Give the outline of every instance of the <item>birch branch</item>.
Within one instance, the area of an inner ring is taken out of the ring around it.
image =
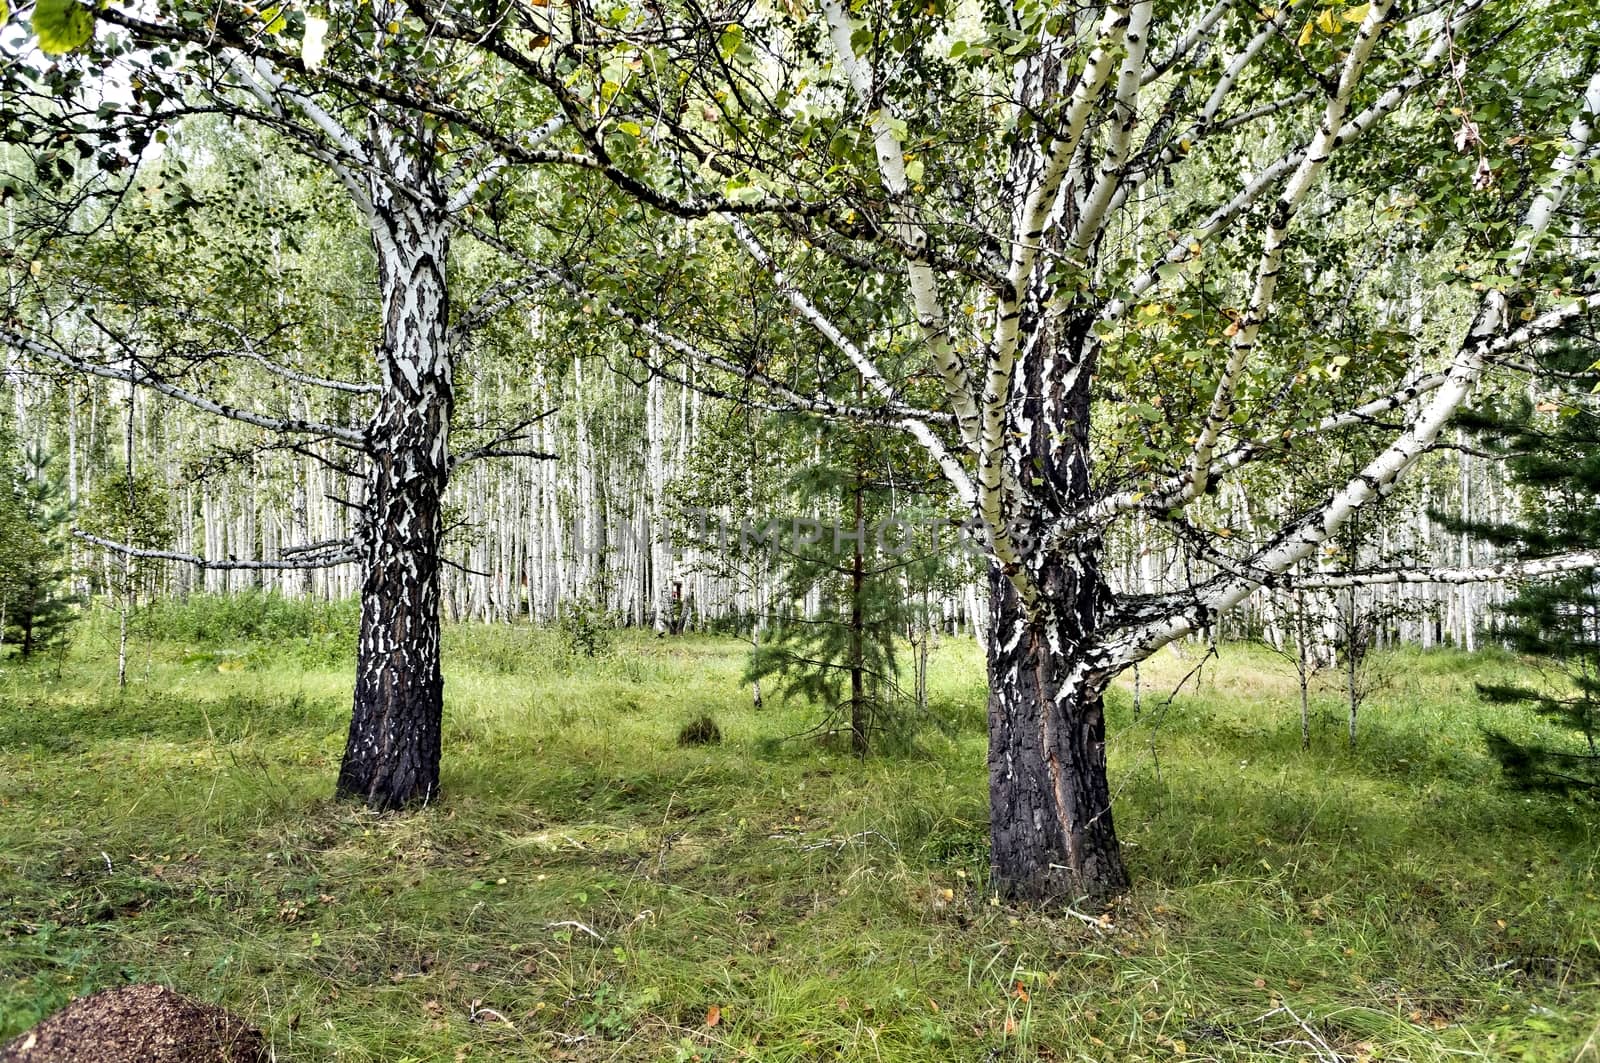
[[[471,203],[483,186],[505,169],[513,161],[506,153],[500,153],[483,166],[471,177],[465,180],[446,205],[446,211],[451,214],[457,213]],[[558,115],[528,133],[518,145],[523,151],[530,151],[537,148],[566,125],[566,117]]]
[[[128,557],[162,560],[191,564],[202,570],[287,570],[318,569],[359,561],[359,556],[348,543],[341,543],[346,547],[341,553],[315,557],[286,557],[276,560],[242,561],[209,559],[196,555],[163,550],[145,549],[107,539],[75,528],[72,533],[78,539]],[[283,550],[284,554],[308,552],[321,543],[310,546]]]
[[[1388,569],[1295,576],[1287,574],[1274,576],[1264,581],[1267,585],[1293,590],[1322,590],[1397,584],[1453,584],[1521,580],[1577,572],[1600,567],[1600,551],[1588,551],[1541,558],[1510,560],[1483,566],[1415,569]]]
[[[1231,130],[1262,118],[1271,116],[1314,98],[1320,89],[1309,86],[1293,94],[1267,103],[1261,104],[1216,122],[1212,127],[1219,132]]]
[[[1591,306],[1600,306],[1600,292],[1552,312],[1496,340],[1490,337],[1504,318],[1504,294],[1490,291],[1443,382],[1430,390],[1442,391],[1400,437],[1322,505],[1304,515],[1249,559],[1235,560],[1202,548],[1203,555],[1223,572],[1205,586],[1162,600],[1186,603],[1178,616],[1164,610],[1108,644],[1107,651],[1113,659],[1132,663],[1206,622],[1208,618],[1244,599],[1260,587],[1282,585],[1282,575],[1342,527],[1356,508],[1387,496],[1418,458],[1436,448],[1439,434],[1468,399],[1490,351],[1518,343],[1526,343],[1557,326],[1544,323],[1564,321]],[[1394,578],[1386,582],[1438,582],[1430,580]]]
[[[465,309],[450,326],[448,343],[452,348],[504,310],[553,282],[547,272],[538,272],[498,282],[477,297],[471,306]]]
[[[282,78],[275,75],[264,59],[238,55],[231,62],[235,75],[243,89],[280,117],[287,119],[287,110],[283,103],[284,98],[291,100],[299,112],[312,122],[314,127],[333,144],[336,150],[330,151],[317,144],[311,134],[297,137],[306,151],[327,165],[344,186],[363,215],[369,218],[373,216],[373,206],[369,192],[343,162],[347,157],[364,171],[372,171],[372,161],[362,143],[327,112],[302,93],[289,90]]]
[[[0,327],[0,344],[49,360],[78,372],[141,386],[211,414],[277,432],[305,434],[326,438],[348,447],[366,450],[366,440],[362,433],[349,429],[301,419],[273,417],[215,401],[144,372],[118,369],[51,349],[8,328]]]
[[[878,172],[890,197],[893,235],[907,250],[903,259],[918,327],[930,350],[947,399],[968,445],[976,443],[978,418],[970,377],[952,343],[938,280],[925,254],[931,237],[910,208],[911,184],[907,174],[904,146],[890,119],[897,118],[891,104],[877,96],[873,70],[854,51],[850,18],[837,0],[822,0],[832,44],[860,102],[870,110]]]
[[[1107,496],[1065,520],[1051,533],[1053,542],[1065,541],[1092,527],[1102,524],[1123,513],[1141,510],[1157,514],[1172,510],[1194,499],[1193,480],[1185,473],[1177,473],[1159,484],[1137,491],[1125,491]],[[1295,434],[1292,438],[1300,439],[1367,422],[1385,413],[1391,412],[1440,387],[1449,377],[1441,371],[1410,381],[1395,391],[1349,410],[1330,415],[1313,427]],[[1253,440],[1238,446],[1216,461],[1211,468],[1212,478],[1234,470],[1273,450],[1287,440],[1286,435]]]
[[[201,318],[209,325],[232,335],[239,344],[238,351],[215,349],[205,352],[208,358],[242,357],[258,364],[270,373],[288,381],[322,389],[357,394],[376,394],[381,390],[377,384],[328,378],[302,372],[268,358],[258,351],[252,337],[232,323],[211,318]]]
[[[803,394],[765,373],[687,341],[657,321],[598,298],[573,275],[555,266],[541,263],[503,239],[469,223],[462,226],[462,230],[542,276],[574,298],[594,300],[608,316],[640,332],[684,360],[729,374],[763,389],[789,405],[765,404],[771,412],[802,413],[835,420],[899,428],[912,421],[930,425],[954,425],[954,415],[893,402],[874,408],[839,403],[825,396]],[[722,394],[674,377],[676,383],[711,394]],[[652,366],[650,371],[665,376],[660,367]],[[741,396],[739,401],[750,402],[750,398]]]
[[[1287,571],[1338,531],[1358,508],[1391,493],[1396,483],[1428,449],[1472,393],[1489,356],[1513,336],[1530,334],[1528,326],[1503,334],[1510,305],[1503,291],[1487,290],[1478,311],[1451,364],[1446,380],[1406,430],[1321,505],[1299,518],[1243,564],[1249,574],[1220,576],[1203,589],[1190,608],[1127,630],[1103,648],[1110,659],[1131,664],[1249,596],[1265,582],[1260,574],[1276,575]],[[1600,114],[1600,74],[1592,75],[1567,135],[1567,143],[1553,164],[1548,178],[1528,208],[1513,244],[1508,270],[1519,278],[1565,197],[1572,174],[1578,170],[1593,138],[1595,114]],[[1574,312],[1571,306],[1546,314],[1545,318]]]
[[[1183,264],[1201,252],[1206,242],[1219,235],[1256,203],[1282,176],[1299,166],[1308,155],[1309,145],[1287,153],[1260,169],[1229,201],[1214,210],[1206,219],[1177,238],[1158,259],[1128,282],[1122,294],[1108,301],[1098,318],[1102,323],[1120,320],[1135,303],[1160,282],[1162,266]],[[1365,109],[1343,124],[1335,139],[1343,147],[1353,142],[1407,99],[1414,90],[1435,75],[1441,61],[1449,54],[1450,39],[1478,14],[1488,0],[1466,0],[1445,31],[1440,31],[1412,73],[1394,83]],[[1176,158],[1176,151],[1169,146],[1162,159]]]
[[[1370,423],[1438,389],[1451,378],[1443,371],[1413,379],[1390,393],[1339,413],[1328,415],[1315,425],[1291,435],[1258,438],[1239,445],[1211,463],[1211,480],[1242,468],[1286,443]],[[1111,494],[1063,519],[1050,533],[1050,542],[1058,544],[1127,512],[1138,510],[1158,515],[1188,503],[1196,497],[1191,478],[1180,472],[1153,486]],[[1548,372],[1536,365],[1504,359],[1505,352],[1520,350],[1558,331],[1592,310],[1600,309],[1600,291],[1574,296],[1565,304],[1545,312],[1490,343],[1483,355],[1485,361],[1501,368],[1537,375]],[[1591,381],[1595,374],[1554,374],[1566,378]]]
[[[499,432],[486,443],[452,456],[449,463],[451,470],[464,463],[491,458],[525,457],[540,460],[558,460],[558,455],[512,446],[519,441],[526,439],[531,428],[558,412],[557,408],[551,408],[531,417],[526,418],[511,427]]]
[[[1314,140],[1272,211],[1266,227],[1254,289],[1242,318],[1236,322],[1228,359],[1217,384],[1190,461],[1190,475],[1197,495],[1204,492],[1213,454],[1222,429],[1234,411],[1237,388],[1261,328],[1270,312],[1290,224],[1300,205],[1341,141],[1336,140],[1350,101],[1375,46],[1378,32],[1388,16],[1393,0],[1377,0],[1369,6],[1344,64],[1337,90],[1330,99]]]
[[[559,455],[542,451],[501,447],[479,447],[452,457],[450,464],[452,470],[459,465],[476,461],[494,459],[526,458],[534,460],[549,461],[559,460]]]
[[[1150,84],[1182,61],[1202,39],[1209,37],[1217,23],[1232,8],[1234,0],[1218,0],[1175,44],[1172,50],[1161,60],[1153,63],[1142,73],[1141,86]]]
[[[845,356],[861,375],[865,384],[888,405],[903,406],[897,390],[872,360],[805,296],[776,263],[748,226],[739,218],[724,216],[723,220],[749,255],[769,275],[779,292],[801,318]],[[964,505],[971,507],[977,504],[977,496],[965,469],[924,419],[908,416],[900,419],[899,423],[933,459]]]
[[[1000,290],[995,309],[994,340],[987,364],[980,407],[981,427],[977,448],[976,506],[992,551],[1007,570],[1019,574],[1022,551],[1006,530],[1005,499],[1006,410],[1015,373],[1023,301],[1031,284],[1033,268],[1058,203],[1066,171],[1077,151],[1085,128],[1113,68],[1112,53],[1121,43],[1131,15],[1127,4],[1108,4],[1099,27],[1098,41],[1066,105],[1057,138],[1044,154],[1042,169],[1027,188],[1013,225],[1006,285]],[[1034,590],[1012,575],[1025,601],[1032,601]]]
[[[1166,138],[1165,146],[1154,152],[1155,140],[1148,141],[1141,154],[1137,171],[1125,177],[1111,204],[1111,210],[1119,209],[1130,195],[1186,152],[1192,142],[1200,139],[1213,130],[1217,113],[1235,86],[1240,76],[1269,41],[1279,35],[1290,17],[1305,0],[1289,0],[1268,19],[1266,25],[1226,64],[1197,116],[1182,133]],[[1180,99],[1185,87],[1180,85],[1168,99],[1169,106]]]
[[[243,357],[260,365],[270,373],[288,381],[322,389],[354,394],[377,394],[382,389],[376,384],[327,378],[301,372],[269,359],[248,347],[240,351],[212,350],[207,354],[216,357]]]
[[[1148,47],[1153,8],[1152,0],[1141,0],[1133,5],[1125,34],[1126,50],[1116,88],[1111,120],[1111,129],[1101,162],[1099,175],[1080,211],[1069,245],[1079,253],[1086,251],[1099,236],[1115,194],[1120,187],[1129,157],[1132,132],[1138,118],[1138,96],[1141,85],[1141,75]]]

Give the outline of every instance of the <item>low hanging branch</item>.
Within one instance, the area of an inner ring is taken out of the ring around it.
[[[0,327],[0,345],[48,360],[78,372],[143,387],[192,406],[206,413],[277,432],[304,434],[318,436],[347,447],[365,450],[366,443],[363,434],[357,430],[300,419],[276,417],[216,401],[165,380],[144,369],[123,369],[87,360],[49,347],[35,339],[10,329]]]
[[[774,412],[806,414],[829,420],[847,421],[871,426],[900,428],[915,421],[933,425],[954,425],[954,415],[891,401],[871,407],[842,403],[825,395],[802,393],[763,372],[760,368],[717,353],[686,340],[659,321],[597,296],[574,271],[554,264],[540,262],[515,245],[480,226],[463,221],[462,231],[532,271],[549,278],[554,288],[579,301],[594,300],[609,317],[644,336],[688,364],[704,366],[736,377],[760,389],[774,401],[751,400],[742,396],[740,400]],[[651,365],[650,371],[718,398],[721,393],[685,379],[670,377],[661,366]]]
[[[307,556],[286,556],[280,559],[245,561],[231,559],[217,560],[180,552],[140,548],[111,540],[75,528],[73,534],[76,538],[127,557],[161,560],[192,564],[202,571],[211,570],[302,570],[327,568],[358,561],[359,557],[348,540],[336,540],[285,549],[283,554]],[[316,552],[335,548],[338,552],[322,553]]]
[[[1321,590],[1394,584],[1458,584],[1522,580],[1577,572],[1600,567],[1600,550],[1540,558],[1511,560],[1483,566],[1421,569],[1386,569],[1355,572],[1309,574],[1302,577],[1286,575],[1275,578],[1269,585],[1287,590]]]
[[[557,455],[519,445],[529,437],[529,430],[557,412],[558,408],[553,407],[523,420],[500,432],[483,444],[451,456],[449,467],[453,470],[462,464],[493,458],[526,458],[536,460],[559,460]]]
[[[475,461],[491,459],[520,458],[542,461],[559,461],[559,455],[542,451],[504,446],[487,446],[478,448],[452,456],[450,464],[452,470],[462,464]]]

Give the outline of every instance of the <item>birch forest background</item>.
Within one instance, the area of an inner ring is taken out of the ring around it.
[[[320,0],[316,2],[0,0],[0,1061],[294,1060],[1600,1060],[1600,553],[1600,13],[1591,0],[1111,0],[1101,3],[965,0]]]
[[[683,599],[684,623],[696,631],[747,628],[788,593],[782,557],[734,573],[720,545],[758,538],[768,521],[829,520],[825,538],[850,523],[781,479],[785,430],[803,447],[808,433],[670,380],[627,372],[631,351],[594,351],[528,377],[527,364],[546,343],[535,315],[497,351],[467,361],[466,403],[492,417],[547,410],[530,437],[555,460],[520,456],[475,466],[452,482],[448,499],[455,516],[445,540],[444,607],[451,620],[552,623],[566,604],[595,605],[615,615],[617,625],[651,629],[672,619],[674,584]],[[245,434],[161,399],[129,401],[127,385],[31,372],[14,351],[7,370],[13,421],[23,447],[49,454],[66,481],[68,504],[78,509],[102,477],[123,473],[130,430],[135,467],[165,486],[161,516],[173,552],[242,562],[281,561],[297,544],[347,538],[361,481],[315,457],[273,453]],[[1518,512],[1519,493],[1495,455],[1477,453],[1470,435],[1457,431],[1454,451],[1434,457],[1396,510],[1351,545],[1356,566],[1373,566],[1400,555],[1467,569],[1499,559],[1499,551],[1437,518],[1440,513],[1464,521],[1506,520]],[[1381,635],[1386,643],[1478,648],[1486,616],[1507,595],[1501,583],[1362,587],[1359,610],[1395,610]],[[356,593],[358,570],[348,563],[300,571],[163,565],[150,576],[155,596],[261,590],[291,598],[344,599]],[[1208,564],[1148,524],[1108,547],[1118,585],[1141,593],[1181,587]],[[981,637],[986,597],[983,575],[974,565],[956,568],[930,591],[931,622],[951,634]],[[1220,633],[1284,643],[1283,605],[1269,595],[1249,600],[1219,619]],[[1284,505],[1274,492],[1239,489],[1215,500],[1215,520],[1227,527],[1267,527]],[[93,545],[70,543],[74,570],[91,571],[105,558]],[[264,373],[239,382],[242,396],[274,384]],[[748,476],[729,476],[728,461],[749,462]],[[883,533],[886,546],[901,542],[897,527]],[[924,588],[908,580],[908,597]]]

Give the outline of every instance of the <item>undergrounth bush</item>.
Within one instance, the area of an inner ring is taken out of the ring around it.
[[[683,746],[719,744],[722,740],[720,728],[709,714],[703,714],[682,726],[678,736],[678,744]]]
[[[353,648],[359,620],[359,604],[355,599],[327,600],[309,598],[292,599],[271,591],[252,590],[227,595],[195,594],[183,599],[162,600],[140,610],[142,632],[149,637],[179,642],[209,644],[250,641],[317,640],[325,636],[346,637]]]

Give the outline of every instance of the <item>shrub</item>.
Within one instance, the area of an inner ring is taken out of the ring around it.
[[[703,713],[697,718],[685,724],[680,730],[677,743],[681,746],[720,744],[722,737],[720,729],[711,716]]]
[[[583,599],[562,603],[556,624],[556,630],[567,653],[573,656],[596,657],[604,655],[610,649],[619,618],[596,600]]]
[[[291,599],[272,591],[249,590],[227,594],[193,594],[183,599],[162,599],[150,604],[141,617],[146,633],[154,637],[197,644],[228,644],[246,641],[275,642],[292,639],[318,639],[327,635],[348,635],[352,646],[359,621],[359,603],[354,600]]]

